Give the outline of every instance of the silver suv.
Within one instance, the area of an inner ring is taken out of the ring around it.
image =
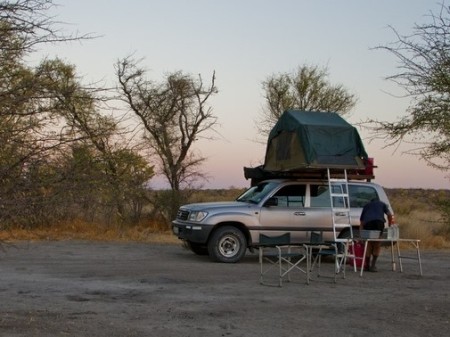
[[[180,239],[195,253],[201,255],[209,255],[213,261],[232,263],[240,261],[245,255],[247,248],[251,249],[259,245],[259,234],[274,235],[279,235],[290,231],[292,242],[305,242],[313,230],[319,230],[324,231],[324,239],[332,239],[332,216],[328,181],[310,181],[286,179],[273,179],[264,181],[250,188],[233,202],[215,202],[191,204],[181,206],[178,212],[177,217],[172,223],[173,232]],[[368,182],[350,181],[348,185],[350,197],[351,217],[354,233],[358,231],[359,225],[359,219],[363,206],[375,197],[385,202],[393,214],[387,195],[380,185]],[[349,237],[350,233],[348,228],[339,232],[339,237]],[[345,183],[339,183],[341,188],[345,188]]]

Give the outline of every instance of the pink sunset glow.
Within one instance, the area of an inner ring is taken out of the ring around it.
[[[256,1],[157,1],[131,0],[126,3],[120,1],[108,2],[108,7],[99,1],[80,0],[76,1],[60,0],[54,13],[60,21],[71,23],[70,29],[96,34],[99,38],[78,44],[69,44],[42,51],[43,55],[55,55],[76,65],[78,71],[88,82],[106,81],[111,87],[115,87],[114,66],[117,59],[133,54],[138,58],[142,58],[150,79],[156,81],[164,74],[180,70],[186,73],[200,74],[206,83],[214,71],[219,92],[210,102],[220,125],[208,135],[216,140],[198,140],[195,149],[208,158],[202,169],[211,178],[202,184],[204,188],[248,187],[243,174],[243,166],[256,166],[262,163],[266,147],[254,141],[258,138],[254,124],[265,103],[262,82],[272,74],[292,71],[301,65],[310,64],[328,68],[330,83],[342,85],[358,97],[357,105],[346,119],[355,125],[368,119],[394,121],[404,115],[409,102],[397,85],[384,79],[399,71],[394,56],[373,48],[396,41],[396,37],[389,25],[405,36],[411,33],[415,24],[427,22],[426,14],[440,10],[440,4],[421,0],[375,1]],[[450,182],[443,172],[432,169],[416,157],[404,154],[402,149],[385,148],[384,141],[370,142],[368,135],[362,134],[368,154],[376,159],[375,181],[387,187],[450,188]],[[163,186],[163,179],[157,177],[152,182],[152,186]]]

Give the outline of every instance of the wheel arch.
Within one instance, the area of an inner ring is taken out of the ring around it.
[[[244,235],[247,243],[247,247],[251,246],[251,237],[250,233],[248,229],[243,223],[236,221],[224,221],[226,222],[222,222],[215,225],[213,230],[210,233],[208,239],[208,243],[212,236],[218,229],[223,227],[228,226],[234,227],[240,230]]]
[[[338,237],[341,238],[350,238],[350,230],[351,229],[348,228],[344,229],[340,232]],[[359,226],[352,226],[353,238],[354,236],[354,238],[359,236]]]

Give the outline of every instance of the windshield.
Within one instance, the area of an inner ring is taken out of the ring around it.
[[[266,197],[275,187],[280,185],[274,182],[264,182],[250,188],[235,200],[237,201],[244,202],[248,202],[257,204],[258,203]]]

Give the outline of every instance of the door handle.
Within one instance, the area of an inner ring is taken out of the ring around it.
[[[299,216],[305,216],[306,214],[307,213],[300,211],[296,211],[298,212],[294,212],[294,215]]]
[[[347,213],[343,212],[336,212],[335,215],[338,216],[347,216]]]

